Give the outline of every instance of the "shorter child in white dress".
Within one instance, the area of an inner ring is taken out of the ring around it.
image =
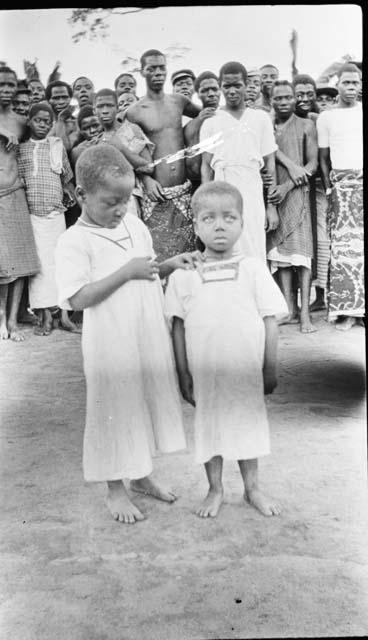
[[[222,469],[223,459],[237,460],[244,484],[244,498],[266,516],[277,515],[280,511],[276,503],[261,492],[258,485],[258,458],[270,453],[269,432],[264,395],[272,392],[276,386],[277,323],[274,315],[287,313],[286,302],[262,260],[233,253],[233,247],[243,231],[242,198],[236,187],[224,182],[216,181],[203,184],[193,196],[192,205],[196,232],[205,246],[204,259],[193,271],[176,271],[170,278],[166,293],[165,310],[167,316],[172,322],[172,336],[179,382],[183,397],[195,407],[195,457],[197,462],[204,463],[209,485],[208,495],[197,511],[200,517],[216,517],[223,499]]]
[[[85,310],[82,337],[82,348],[87,391],[86,425],[84,434],[83,457],[84,476],[86,481],[106,481],[108,485],[107,505],[115,519],[129,524],[145,517],[129,498],[122,479],[131,478],[130,488],[172,503],[177,497],[171,491],[161,487],[151,478],[152,456],[155,451],[172,452],[186,447],[170,337],[163,310],[163,294],[159,276],[166,277],[176,268],[186,268],[193,265],[192,255],[188,254],[173,257],[160,264],[155,261],[151,236],[145,225],[134,215],[127,213],[127,205],[134,186],[134,172],[122,154],[112,146],[102,144],[84,151],[76,162],[76,193],[82,212],[78,221],[59,238],[56,253],[56,272],[60,307],[75,310]]]

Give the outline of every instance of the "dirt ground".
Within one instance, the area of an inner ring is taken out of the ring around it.
[[[85,394],[79,336],[56,330],[49,338],[33,336],[31,327],[26,328],[27,340],[24,344],[7,341],[0,345],[1,491],[1,610],[0,637],[4,640],[197,640],[238,638],[355,636],[368,635],[368,520],[365,407],[364,328],[358,327],[342,334],[324,321],[322,311],[315,318],[319,333],[303,336],[295,325],[280,328],[279,387],[267,401],[272,435],[272,455],[260,461],[262,486],[283,504],[282,516],[267,519],[242,501],[240,477],[235,464],[225,463],[226,502],[216,520],[200,520],[192,511],[207,488],[203,469],[194,463],[191,451],[155,459],[156,474],[181,495],[173,506],[139,495],[135,502],[148,516],[147,520],[132,526],[114,523],[104,505],[104,486],[97,484],[87,485],[82,478],[81,459]],[[184,407],[187,433],[192,442],[192,408]]]

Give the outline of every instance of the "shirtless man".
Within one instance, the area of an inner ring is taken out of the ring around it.
[[[144,195],[142,201],[142,211],[143,219],[151,232],[158,261],[181,252],[193,250],[194,246],[194,234],[190,204],[191,194],[191,183],[186,178],[184,156],[173,162],[161,162],[156,165],[153,176],[145,175],[142,179],[144,186]],[[139,125],[147,136],[155,144],[154,161],[177,153],[185,147],[182,125],[182,116],[196,117],[201,110],[181,94],[164,94],[164,85],[167,73],[165,56],[159,50],[150,50],[141,55],[141,73],[146,81],[146,95],[127,110],[127,120]]]
[[[191,147],[199,143],[200,130],[204,121],[208,118],[214,115],[219,104],[221,94],[217,76],[212,71],[205,71],[198,76],[195,82],[195,89],[202,104],[202,109],[197,117],[191,120],[184,128],[184,138],[186,147]],[[186,158],[186,167],[188,176],[192,182],[193,187],[193,191],[198,188],[201,182],[201,153],[195,156]]]
[[[38,272],[39,266],[29,213],[23,186],[19,179],[16,152],[19,141],[23,136],[25,127],[24,119],[13,112],[12,104],[17,88],[17,78],[15,72],[8,67],[4,66],[0,68],[0,341],[9,338],[15,341],[22,341],[24,337],[17,324],[17,316],[23,289],[25,277]],[[7,318],[7,306],[10,312]]]

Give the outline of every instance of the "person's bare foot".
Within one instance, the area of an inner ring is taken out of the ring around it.
[[[204,518],[211,517],[216,517],[223,501],[223,489],[216,490],[210,488],[206,497],[200,507],[196,510],[196,514],[200,517]]]
[[[108,493],[106,499],[107,506],[113,518],[117,521],[129,524],[133,524],[137,521],[144,520],[144,516],[134,504],[132,503],[127,494],[124,486],[122,482],[114,482],[112,483],[108,483]]]
[[[9,335],[10,339],[16,342],[24,341],[25,339],[25,334],[19,328],[17,324],[9,324],[8,322],[8,327]]]
[[[53,323],[52,319],[51,321],[46,321],[41,325],[35,326],[34,330],[34,334],[40,336],[47,336],[51,334]]]
[[[346,331],[351,329],[356,323],[356,318],[351,316],[346,316],[348,317],[345,317],[341,320],[337,321],[335,325],[336,330],[342,331]]]
[[[305,316],[301,316],[300,321],[300,329],[301,333],[312,333],[317,331],[317,328],[313,325],[309,316],[309,315]]]
[[[1,323],[0,328],[0,340],[7,340],[9,337],[9,333],[7,327],[5,323]]]
[[[65,330],[68,331],[75,333],[79,333],[80,334],[82,332],[80,328],[73,322],[70,319],[68,315],[66,310],[62,310],[60,321],[60,327]]]
[[[171,503],[175,501],[177,497],[171,490],[164,488],[152,480],[149,475],[144,478],[130,481],[130,487],[133,491],[147,495],[151,496],[160,500]]]
[[[286,316],[277,321],[278,326],[284,325],[291,324],[291,325],[298,324],[300,321],[299,315],[294,313],[293,314],[289,314]]]
[[[309,311],[313,313],[314,312],[326,309],[326,307],[325,303],[323,299],[317,299],[310,305],[309,310]]]
[[[267,516],[280,515],[281,510],[275,501],[268,497],[264,494],[258,489],[252,489],[244,493],[244,499],[258,510],[264,515]]]

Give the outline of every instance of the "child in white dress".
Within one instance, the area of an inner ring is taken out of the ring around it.
[[[83,451],[83,468],[86,481],[106,481],[108,485],[107,504],[114,518],[130,524],[144,517],[128,496],[122,478],[131,478],[131,489],[171,502],[177,498],[173,493],[157,485],[151,478],[152,464],[151,456],[155,451],[170,452],[186,448],[180,402],[169,333],[163,311],[163,294],[159,276],[166,277],[176,268],[186,268],[193,265],[191,254],[176,256],[159,265],[155,260],[150,233],[138,217],[126,212],[128,201],[134,186],[134,172],[122,154],[111,145],[101,145],[85,150],[76,162],[76,193],[82,212],[77,222],[60,237],[56,252],[56,269],[60,307],[84,311],[82,345],[87,391],[86,422]]]
[[[172,324],[172,335],[179,382],[183,397],[195,407],[195,457],[197,462],[204,463],[209,483],[209,493],[197,512],[201,517],[216,516],[223,500],[222,470],[223,459],[238,460],[245,490],[244,497],[265,515],[277,515],[280,508],[259,490],[257,458],[270,453],[269,432],[264,395],[272,392],[276,385],[277,325],[275,315],[287,313],[287,304],[267,268],[259,258],[233,254],[233,248],[242,232],[242,197],[237,188],[225,182],[215,181],[202,185],[193,196],[192,203],[196,233],[205,245],[204,258],[193,271],[177,271],[170,277],[166,293],[165,312]]]

